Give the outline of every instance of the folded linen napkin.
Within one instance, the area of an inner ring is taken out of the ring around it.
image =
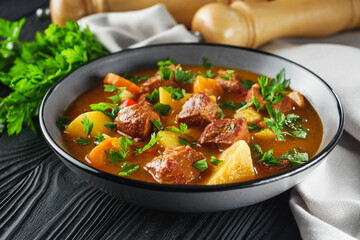
[[[359,47],[359,31],[350,33],[344,33],[334,37],[315,39],[320,43],[338,43],[344,45],[329,44],[305,44],[316,40],[294,39],[276,41],[263,47],[262,50],[269,51],[299,63],[303,65],[316,73],[331,85],[339,95],[345,109],[345,130],[357,139],[355,139],[346,133],[342,138],[340,143],[328,157],[327,161],[323,164],[308,178],[293,189],[290,202],[294,215],[304,239],[351,239],[355,237],[360,238],[360,176],[357,171],[360,167],[360,150],[359,146],[360,134],[360,78],[357,72],[360,68],[360,49],[346,46],[347,45]],[[112,52],[120,51],[125,48],[131,48],[160,43],[177,42],[195,42],[199,41],[185,27],[176,23],[163,5],[156,5],[147,9],[130,12],[95,14],[84,18],[78,22],[83,26],[88,25],[106,47]]]

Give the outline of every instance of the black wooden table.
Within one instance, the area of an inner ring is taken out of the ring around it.
[[[235,239],[300,239],[300,234],[288,204],[289,198],[289,191],[264,202],[240,209],[214,213],[195,214],[187,213],[170,213],[141,208],[111,197],[99,191],[77,177],[58,159],[45,142],[38,127],[38,136],[26,128],[18,136],[9,136],[5,133],[0,136],[0,239]],[[49,4],[47,0],[0,0],[0,17],[10,20],[17,20],[23,17],[27,19],[21,35],[22,40],[31,41],[36,31],[46,29],[51,20],[41,20],[37,18],[35,13],[37,8],[46,8]],[[0,97],[8,94],[8,89],[0,84]]]

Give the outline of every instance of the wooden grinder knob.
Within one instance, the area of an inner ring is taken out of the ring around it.
[[[317,37],[329,35],[344,30],[354,29],[360,27],[360,0],[277,0],[269,2],[252,2],[234,1],[230,6],[219,3],[211,3],[204,6],[197,11],[192,22],[192,31],[200,31],[206,42],[228,44],[255,48],[267,42],[277,38],[286,37]]]

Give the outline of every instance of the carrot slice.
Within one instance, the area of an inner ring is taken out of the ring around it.
[[[140,87],[137,86],[137,85],[130,81],[116,74],[112,73],[108,73],[104,79],[103,82],[105,84],[118,86],[116,87],[126,87],[126,90],[134,94],[134,95],[138,95],[140,92]]]
[[[108,138],[103,141],[97,146],[87,155],[87,159],[90,161],[92,166],[99,169],[103,169],[104,166],[111,163],[108,159],[107,155],[106,155],[105,151],[110,152],[111,148],[112,149],[116,151],[120,148],[119,143],[119,139],[117,138]]]

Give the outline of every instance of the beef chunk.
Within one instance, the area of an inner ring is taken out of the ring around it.
[[[226,77],[227,75],[226,71],[222,70],[220,70],[219,72],[218,70],[218,75],[215,79],[219,82],[223,89],[228,92],[239,93],[239,94],[245,92],[246,92],[246,90],[243,86],[240,81],[240,77],[235,73],[231,74],[231,80],[226,80],[222,78],[221,77],[221,76]]]
[[[257,82],[256,84],[252,85],[251,89],[247,92],[246,99],[244,100],[248,103],[251,102],[253,97],[254,97],[263,105],[261,109],[264,109],[266,104],[269,101],[265,101],[262,96],[260,90],[260,86]],[[281,112],[285,114],[290,112],[292,110],[292,106],[289,98],[288,95],[284,95],[284,98],[278,103],[274,105],[273,103],[272,105],[273,107]]]
[[[253,84],[251,88],[248,90],[245,101],[248,103],[252,102],[252,98],[254,97],[263,105],[263,109],[266,104],[268,102],[264,100],[260,91],[260,86],[257,82],[256,84]]]
[[[195,94],[186,101],[182,108],[182,110],[176,117],[178,122],[185,123],[190,126],[203,125],[209,123],[215,119],[218,110],[218,106],[215,101],[202,92],[200,92]]]
[[[142,91],[143,92],[149,92],[151,93],[154,89],[158,89],[160,87],[167,87],[171,86],[175,88],[181,87],[181,83],[175,81],[174,78],[174,73],[169,80],[165,81],[163,81],[160,75],[157,74],[161,71],[158,71],[155,75],[146,81],[141,85]],[[166,66],[166,68],[170,68],[173,71],[177,70],[180,68],[180,64],[175,67],[174,65],[169,65],[171,66]]]
[[[119,131],[132,137],[140,140],[144,140],[150,136],[152,128],[152,120],[156,119],[160,121],[159,116],[150,108],[146,106],[141,106],[137,104],[127,107],[120,110],[117,117],[115,118],[115,122]]]
[[[221,119],[215,120],[207,126],[199,138],[198,143],[203,144],[218,144],[220,148],[226,148],[239,140],[243,140],[248,141],[250,140],[250,136],[246,122],[241,118],[235,119]]]
[[[290,112],[291,112],[292,108],[292,105],[289,97],[287,96],[289,95],[284,95],[284,98],[278,103],[274,105],[272,105],[274,108],[283,113],[286,114]]]
[[[188,146],[182,146],[174,148],[166,148],[163,154],[155,158],[150,162],[145,165],[144,169],[150,173],[156,181],[160,183],[171,184],[187,184],[199,177],[200,171],[193,166],[194,163],[205,158],[203,154],[194,150]]]

